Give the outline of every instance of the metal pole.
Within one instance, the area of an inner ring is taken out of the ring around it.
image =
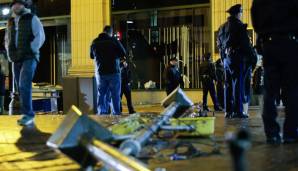
[[[195,126],[191,125],[189,126],[163,126],[160,128],[161,130],[170,131],[186,131],[191,132],[195,130]]]
[[[126,166],[120,163],[119,160],[116,159],[99,148],[98,148],[93,145],[90,144],[86,146],[88,151],[90,152],[92,156],[93,156],[98,160],[103,162],[104,164],[105,169],[109,169],[108,170],[112,169],[116,171],[133,171],[133,170]]]
[[[124,142],[121,144],[120,149],[124,154],[129,155],[136,155],[140,152],[142,147],[148,142],[152,135],[156,133],[175,113],[180,106],[180,104],[176,102],[172,102],[165,110],[162,114],[161,113],[162,118],[156,120],[155,123],[150,126],[146,132],[142,134],[131,140],[128,140]]]
[[[162,115],[163,116],[162,118],[157,120],[155,124],[154,124],[142,135],[136,138],[136,139],[142,146],[146,144],[149,138],[160,129],[160,127],[168,121],[175,113],[181,104],[174,102],[168,107],[167,108]]]
[[[92,143],[87,145],[87,149],[97,160],[102,161],[105,165],[105,169],[119,171],[150,171],[150,169],[149,169],[140,162],[134,159],[127,156],[116,149],[110,146],[109,145],[97,140],[93,140],[93,142]]]

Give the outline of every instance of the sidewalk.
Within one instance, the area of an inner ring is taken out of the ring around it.
[[[166,157],[162,159],[160,158],[149,160],[149,168],[165,168],[170,171],[227,171],[232,170],[229,153],[224,140],[224,133],[231,131],[235,131],[241,127],[249,127],[252,135],[253,145],[248,154],[249,171],[293,171],[298,170],[298,144],[290,145],[272,146],[264,144],[265,140],[261,117],[256,107],[250,110],[251,116],[249,120],[241,120],[237,119],[231,120],[225,120],[223,113],[217,113],[215,137],[217,143],[220,148],[221,154],[195,158],[190,160],[178,161],[171,161]],[[79,166],[63,155],[55,152],[47,147],[45,144],[51,133],[55,131],[64,117],[60,115],[41,115],[36,117],[36,122],[37,128],[30,128],[22,129],[22,127],[17,126],[16,122],[19,116],[0,116],[0,170],[50,170],[52,171],[57,170],[78,170]],[[203,151],[208,151],[212,150],[212,141],[209,139],[202,139],[197,138],[184,140],[197,144],[196,146]],[[163,109],[158,106],[143,106],[135,108],[140,112],[145,113],[152,111],[159,112]],[[103,119],[97,116],[91,116],[100,122]],[[165,155],[171,151],[164,151]]]

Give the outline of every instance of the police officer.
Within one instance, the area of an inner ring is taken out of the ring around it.
[[[124,93],[125,96],[127,101],[127,105],[129,113],[130,114],[136,113],[135,112],[134,108],[132,104],[131,91],[131,80],[132,82],[131,75],[131,70],[129,68],[128,63],[124,60],[122,60],[121,63],[121,99]],[[122,104],[121,106],[121,113],[122,111]]]
[[[166,68],[165,73],[166,87],[166,91],[167,95],[168,95],[173,91],[180,85],[181,89],[182,87],[183,89],[184,85],[183,79],[178,67],[178,59],[175,57],[174,57],[170,59],[169,64]]]
[[[297,113],[298,109],[297,101],[298,97],[298,66],[297,68],[298,59],[298,1],[286,0],[281,1],[279,0],[254,0],[251,11],[253,24],[255,30],[258,36],[257,43],[259,53],[263,55],[264,73],[265,71],[264,80],[265,87],[264,98],[264,103],[263,118],[265,133],[266,134],[268,143],[278,144],[282,142],[280,126],[276,120],[277,112],[274,102],[281,88],[284,94],[286,102],[285,107],[286,116],[285,119],[283,133],[283,139],[285,143],[289,143],[298,142],[298,117]]]
[[[211,60],[211,54],[209,53],[205,55],[205,59],[200,65],[200,76],[202,81],[203,93],[203,110],[208,111],[209,111],[207,104],[207,100],[208,92],[209,92],[213,102],[215,111],[221,111],[221,109],[218,103],[218,100],[216,94],[214,81],[216,80],[216,74],[215,67]]]
[[[248,57],[250,58],[244,58],[243,63],[243,73],[242,71],[243,79],[243,85],[241,97],[243,106],[243,114],[249,116],[248,112],[249,104],[251,99],[251,95],[252,85],[251,86],[252,78],[252,73],[253,71],[256,67],[257,61],[258,59],[256,51],[253,47],[248,53],[249,55]]]
[[[245,89],[244,84],[244,75],[248,67],[247,63],[249,63],[251,58],[253,55],[253,51],[247,31],[247,25],[241,21],[242,15],[242,8],[241,3],[233,6],[227,11],[230,15],[227,22],[221,27],[224,37],[220,39],[223,49],[220,51],[225,53],[224,59],[224,63],[226,79],[225,101],[226,105],[225,107],[226,111],[226,118],[248,118],[248,115],[243,112],[243,102],[245,93],[243,93]]]

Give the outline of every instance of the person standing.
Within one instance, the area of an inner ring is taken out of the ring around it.
[[[216,90],[219,104],[221,108],[224,108],[225,104],[224,106],[224,89],[225,77],[225,73],[223,63],[221,59],[218,59],[216,62],[215,66],[216,68],[216,79],[217,77],[216,84]]]
[[[243,112],[243,103],[245,100],[245,72],[246,74],[249,67],[248,63],[251,63],[253,57],[255,58],[250,40],[247,31],[247,25],[241,21],[242,15],[242,8],[241,3],[233,6],[227,11],[230,15],[227,22],[221,27],[220,33],[224,33],[222,38],[219,38],[220,43],[222,49],[219,51],[226,53],[223,59],[224,63],[226,79],[225,90],[225,102],[226,118],[248,118],[247,114]]]
[[[18,120],[18,124],[24,126],[30,125],[34,123],[34,116],[35,116],[32,105],[32,82],[35,72],[37,66],[40,58],[40,54],[39,50],[42,46],[45,41],[45,35],[44,31],[43,26],[38,17],[30,12],[30,10],[26,8],[28,4],[26,0],[14,0],[11,4],[11,6],[13,13],[12,17],[8,21],[6,33],[5,38],[5,44],[8,54],[9,59],[13,64],[13,76],[14,84],[19,91],[21,106],[22,118]]]
[[[259,106],[263,107],[263,100],[264,84],[264,69],[263,64],[262,64],[258,66],[255,71],[253,77],[253,90],[254,94],[258,97]]]
[[[175,90],[179,86],[183,88],[184,86],[184,84],[183,79],[178,67],[178,59],[175,57],[174,57],[170,59],[169,64],[166,68],[165,70],[165,74],[166,90],[167,95],[168,95]]]
[[[203,91],[203,110],[208,111],[209,111],[209,109],[207,105],[207,101],[208,93],[210,93],[214,106],[214,110],[217,111],[221,111],[222,109],[220,108],[216,94],[214,81],[216,81],[216,72],[215,67],[211,60],[211,54],[209,53],[205,55],[204,59],[205,59],[200,65],[200,76],[202,81]]]
[[[129,114],[131,114],[135,113],[135,112],[134,108],[132,104],[131,87],[131,80],[132,82],[131,75],[131,70],[129,68],[128,64],[124,59],[121,63],[121,96],[121,100],[124,94],[125,95],[127,103],[127,107],[128,107]],[[122,103],[121,105],[121,113],[122,111]]]
[[[253,67],[250,63],[244,62],[243,67],[243,84],[242,82],[243,88],[241,88],[241,97],[243,109],[243,112],[242,112],[245,116],[249,116],[248,109],[249,111],[249,104],[251,100],[251,94],[252,84],[251,86],[252,78],[252,72],[254,69],[254,65]]]
[[[4,47],[5,46],[0,46],[0,114],[4,114],[4,107],[5,91],[5,82],[6,78],[9,74],[9,68],[7,58],[7,53]]]
[[[120,59],[126,55],[126,52],[123,46],[118,40],[113,37],[113,28],[110,26],[105,26],[103,33],[99,34],[99,36],[92,42],[90,54],[92,59],[94,59],[95,63],[95,73],[97,81],[98,95],[98,114],[109,114],[106,102],[107,96],[111,93],[112,102],[113,104],[113,108],[112,113],[115,115],[121,115],[120,106],[121,81],[120,64]]]
[[[272,144],[281,144],[283,139],[284,143],[298,143],[298,117],[297,113],[298,109],[297,101],[298,97],[298,69],[297,65],[298,61],[298,12],[298,1],[286,0],[281,1],[279,0],[254,0],[251,11],[252,20],[253,26],[257,34],[257,45],[258,53],[263,55],[264,75],[264,107],[262,116],[264,125],[264,129],[267,139],[267,143]],[[281,135],[281,129],[279,124],[276,120],[278,115],[275,103],[276,98],[282,88],[285,99],[285,120],[283,128],[283,138]]]

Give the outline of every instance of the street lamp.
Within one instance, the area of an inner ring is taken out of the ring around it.
[[[2,10],[2,14],[3,16],[7,16],[10,12],[10,9],[6,7],[7,8],[3,8]]]

